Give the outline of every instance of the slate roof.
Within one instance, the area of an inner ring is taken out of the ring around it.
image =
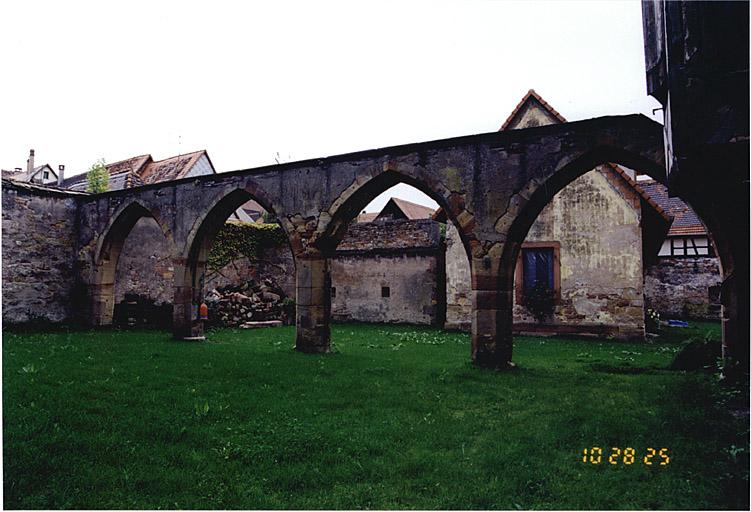
[[[653,180],[645,180],[638,183],[649,196],[667,212],[674,220],[667,234],[669,236],[706,235],[708,231],[695,212],[684,202],[678,197],[669,197],[667,188],[663,185]]]

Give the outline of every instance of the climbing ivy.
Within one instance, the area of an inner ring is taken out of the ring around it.
[[[216,236],[208,257],[208,269],[213,270],[218,270],[240,257],[246,257],[251,260],[258,260],[264,248],[278,246],[286,243],[286,235],[279,224],[262,224],[239,222],[230,222],[225,224]]]

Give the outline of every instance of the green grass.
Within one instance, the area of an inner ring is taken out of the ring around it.
[[[189,508],[300,509],[419,508],[486,509],[541,508],[570,509],[687,509],[747,508],[748,504],[748,420],[737,420],[723,407],[721,391],[712,374],[666,371],[682,337],[719,333],[716,325],[668,333],[667,341],[650,344],[629,344],[600,340],[517,338],[515,349],[516,372],[499,372],[473,368],[469,363],[469,335],[404,326],[342,325],[333,327],[334,354],[308,355],[293,352],[294,328],[249,331],[223,330],[212,332],[207,343],[172,342],[164,332],[6,332],[3,337],[4,499],[5,508]],[[668,448],[672,461],[666,466],[629,465],[587,464],[580,461],[583,447],[633,447],[643,454],[646,447]]]

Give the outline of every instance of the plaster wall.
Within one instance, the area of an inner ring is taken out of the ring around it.
[[[561,297],[548,328],[567,326],[571,332],[602,331],[604,326],[609,333],[624,338],[636,338],[644,336],[644,299],[639,198],[626,187],[616,188],[606,176],[607,170],[596,170],[579,177],[559,192],[543,210],[530,229],[525,242],[560,242],[560,255]],[[447,327],[467,329],[471,307],[470,298],[469,264],[465,255],[458,250],[461,246],[456,229],[449,224],[447,231]],[[514,321],[516,329],[535,328],[536,321],[523,305],[518,304],[514,298]]]
[[[443,248],[441,241],[439,224],[431,220],[388,220],[351,224],[331,263],[332,303],[332,318],[338,321],[382,322],[436,325],[443,319]],[[388,287],[388,297],[383,296],[383,287]]]
[[[335,290],[335,296],[332,296],[332,318],[336,321],[352,321],[435,325],[438,311],[437,282],[436,277],[438,261],[435,255],[407,254],[379,255],[369,255],[337,256],[331,263],[332,286]],[[389,297],[382,297],[382,287],[389,287]]]

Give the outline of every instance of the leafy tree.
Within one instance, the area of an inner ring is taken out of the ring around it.
[[[87,192],[100,193],[109,190],[109,174],[106,168],[104,159],[98,159],[91,167],[87,174]]]

